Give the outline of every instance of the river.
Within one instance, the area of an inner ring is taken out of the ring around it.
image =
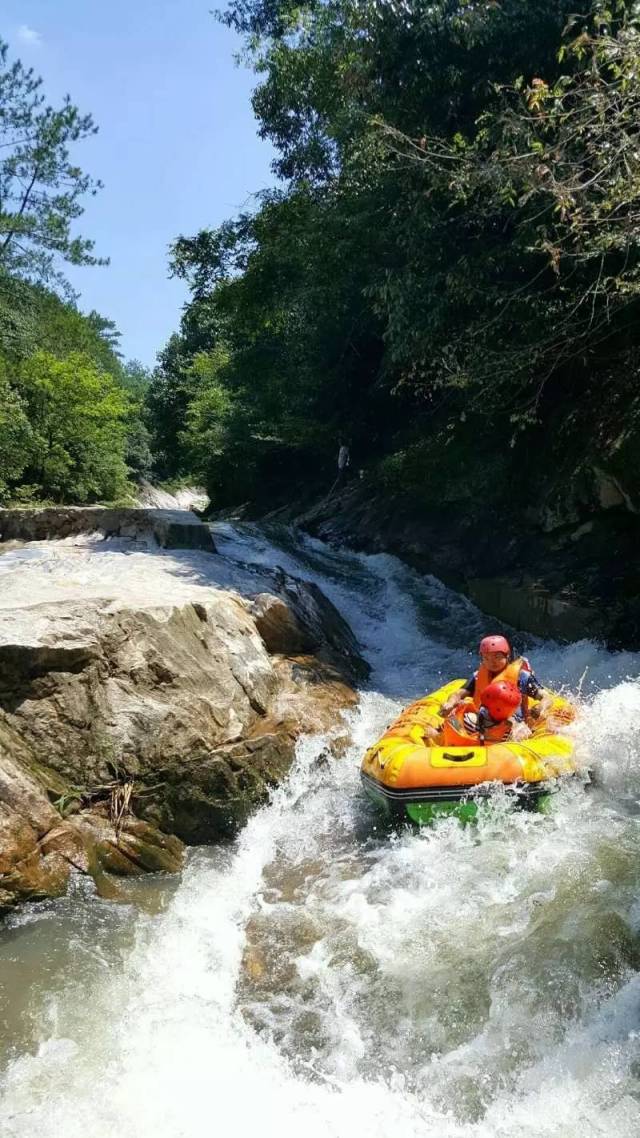
[[[558,794],[550,816],[519,813],[498,796],[477,826],[465,828],[450,820],[419,832],[385,830],[361,792],[358,771],[360,754],[408,700],[454,675],[469,675],[485,621],[468,601],[389,557],[338,552],[287,532],[218,524],[215,538],[232,578],[243,562],[274,565],[316,581],[350,622],[373,669],[351,721],[353,743],[346,755],[327,758],[325,738],[304,738],[291,776],[232,844],[193,851],[181,881],[148,879],[131,884],[129,905],[98,900],[84,880],[62,901],[23,908],[0,929],[1,1134],[11,1138],[201,1138],[221,1134],[317,1138],[636,1138],[640,1132],[640,750],[636,742],[640,708],[640,658],[583,642],[566,647],[530,640],[523,642],[542,681],[581,695],[583,713],[578,730],[581,761],[594,770],[594,786],[570,785]]]

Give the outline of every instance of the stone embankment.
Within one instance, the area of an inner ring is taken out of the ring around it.
[[[160,547],[168,549],[194,548],[214,552],[214,543],[210,532],[193,513],[183,510],[143,508],[73,507],[53,507],[42,509],[0,509],[0,542],[18,541],[23,542],[62,539],[87,534],[101,534],[106,538],[117,537],[134,540],[154,539]]]
[[[173,540],[185,539],[190,551],[178,555],[130,546],[99,541],[89,548],[69,542],[54,546],[55,561],[38,566],[38,557],[52,550],[49,542],[40,548],[33,536],[56,531],[54,511],[25,511],[10,524],[4,511],[0,517],[3,536],[14,544],[22,533],[34,544],[0,546],[0,567],[8,584],[0,603],[0,912],[23,900],[59,895],[73,872],[93,874],[99,888],[112,895],[114,876],[180,868],[184,843],[206,843],[232,834],[288,772],[299,733],[312,730],[344,732],[339,711],[355,703],[354,681],[367,672],[350,629],[318,588],[277,571],[246,572],[239,591],[230,587],[221,558],[198,550],[210,544],[210,530],[189,515],[171,521]],[[157,531],[158,518],[139,519],[140,511],[79,512],[92,530],[127,537]],[[60,530],[67,537],[81,519],[59,510]],[[86,581],[95,568],[111,583],[90,589]],[[14,575],[7,565],[25,555]]]

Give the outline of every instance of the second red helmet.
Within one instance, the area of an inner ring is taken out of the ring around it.
[[[511,648],[509,643],[504,636],[496,635],[489,635],[482,639],[479,648],[480,655],[496,652],[503,652],[510,656]]]
[[[514,683],[504,680],[497,680],[488,685],[482,695],[482,702],[493,719],[497,721],[503,721],[515,712],[521,701],[521,697],[517,687]]]

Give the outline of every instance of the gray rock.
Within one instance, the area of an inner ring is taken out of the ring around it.
[[[277,573],[278,588],[291,599],[264,593],[251,599],[220,589],[199,587],[193,603],[135,606],[114,600],[62,601],[0,612],[0,909],[23,900],[62,893],[72,872],[92,873],[99,885],[104,874],[130,875],[150,870],[176,869],[181,863],[181,842],[208,842],[233,833],[288,772],[299,732],[337,727],[340,709],[356,698],[347,680],[365,670],[349,627],[315,587]],[[127,789],[130,809],[116,826],[110,809],[114,793]]]
[[[0,541],[35,541],[97,533],[101,533],[106,537],[120,537],[141,540],[154,539],[162,548],[173,549],[193,548],[213,552],[215,548],[210,530],[191,511],[147,508],[110,508],[95,506],[91,507],[54,507],[39,509],[0,509]]]
[[[336,544],[366,551],[394,553],[421,572],[434,574],[449,586],[470,596],[488,615],[523,631],[560,639],[596,638],[615,648],[640,648],[640,603],[637,561],[640,527],[635,481],[639,464],[630,462],[633,450],[619,450],[620,468],[603,468],[582,464],[565,471],[539,463],[536,468],[546,493],[537,488],[535,505],[497,485],[494,514],[472,514],[469,502],[461,499],[452,508],[444,507],[439,494],[422,503],[402,491],[391,492],[378,485],[351,484],[340,494],[300,514],[294,522],[303,530]],[[488,499],[477,493],[475,505],[477,511]],[[442,475],[444,482],[450,468],[443,464]]]
[[[349,626],[332,603],[326,598],[319,587],[313,583],[299,580],[280,571],[274,573],[274,586],[279,595],[259,594],[252,603],[251,610],[258,630],[268,651],[292,656],[313,653],[335,667],[341,675],[353,681],[365,679],[371,670],[360,654],[359,646]]]

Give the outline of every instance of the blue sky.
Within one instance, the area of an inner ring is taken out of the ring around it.
[[[77,152],[78,164],[106,185],[96,198],[90,199],[77,231],[96,240],[96,252],[111,258],[110,267],[70,270],[67,275],[80,295],[80,308],[95,309],[115,321],[122,334],[122,352],[149,365],[177,325],[186,294],[180,282],[167,280],[167,246],[178,234],[194,234],[199,228],[216,225],[248,202],[251,194],[273,183],[271,146],[259,139],[250,104],[253,74],[233,62],[240,41],[210,15],[218,0],[38,0],[1,0],[0,36],[9,42],[12,60],[17,56],[43,76],[47,96],[55,104],[67,91],[81,110],[91,112],[100,128],[97,136],[82,143]]]

